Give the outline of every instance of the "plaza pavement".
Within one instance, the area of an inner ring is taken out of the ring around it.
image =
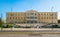
[[[45,32],[50,33],[60,33],[60,28],[2,28],[2,32],[40,32],[44,33],[42,32],[47,33]],[[0,27],[0,31],[1,33],[1,29]]]
[[[0,29],[0,37],[60,37],[60,28],[52,28],[54,29],[50,28],[38,28],[40,29],[34,28],[12,28],[14,29],[10,28],[3,28],[1,32],[1,27]]]
[[[60,37],[60,34],[17,34],[19,33],[15,34],[16,33],[12,34],[6,34],[8,33],[3,34],[5,33],[1,34],[0,32],[0,37]]]

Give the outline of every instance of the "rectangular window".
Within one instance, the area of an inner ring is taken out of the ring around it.
[[[49,15],[52,16],[53,16],[53,12],[52,14]]]
[[[44,15],[46,15],[45,12]]]
[[[33,15],[35,13],[30,13],[30,15]]]
[[[14,17],[13,18],[14,20]]]
[[[37,21],[34,22],[37,23]]]
[[[12,17],[14,14],[11,14]]]
[[[11,20],[11,17],[10,18]]]
[[[17,19],[17,17],[14,18]]]

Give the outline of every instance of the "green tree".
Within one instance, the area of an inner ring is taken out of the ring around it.
[[[0,18],[0,24],[1,32],[3,27],[4,21],[3,23],[2,18]]]
[[[3,22],[2,24],[2,19],[0,17],[0,24],[1,30],[2,32],[2,28]]]
[[[2,19],[1,17],[0,19],[0,27],[3,27],[3,24],[5,24],[3,20]]]
[[[52,25],[52,28],[58,28],[58,25]]]
[[[2,27],[2,19],[0,17],[0,27]]]
[[[11,28],[12,26],[12,24],[9,24],[5,27],[7,28]]]

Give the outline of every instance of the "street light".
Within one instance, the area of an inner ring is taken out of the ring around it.
[[[11,22],[12,26],[12,31],[14,28],[14,22],[12,18]],[[13,17],[12,9],[11,7],[11,12]]]
[[[53,13],[52,14],[52,27],[53,25]],[[53,12],[53,7],[54,8],[52,5],[51,12]],[[53,31],[53,26],[52,29]]]

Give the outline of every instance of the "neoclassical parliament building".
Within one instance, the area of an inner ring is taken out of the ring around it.
[[[27,10],[29,11],[21,12],[7,12],[6,15],[6,23],[13,24],[21,26],[32,26],[30,27],[34,26],[38,26],[36,25],[41,26],[47,25],[53,23],[53,24],[57,24],[58,23],[58,19],[57,12],[40,12],[33,10]]]

